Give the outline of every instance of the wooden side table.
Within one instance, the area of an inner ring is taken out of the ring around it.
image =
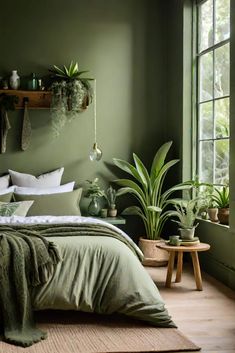
[[[194,272],[194,276],[197,290],[203,290],[202,286],[202,282],[200,266],[198,255],[198,252],[202,251],[206,251],[210,249],[210,245],[205,243],[200,243],[196,245],[190,246],[171,246],[163,243],[156,246],[169,252],[169,259],[166,279],[165,286],[169,288],[171,287],[171,283],[174,266],[175,257],[176,253],[178,257],[177,260],[177,268],[175,282],[181,282],[183,263],[183,253],[188,252],[190,253],[192,260]]]

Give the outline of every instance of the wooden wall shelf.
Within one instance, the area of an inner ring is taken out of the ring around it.
[[[19,100],[18,104],[16,104],[16,109],[23,109],[24,105],[23,99],[27,97],[29,99],[28,104],[28,108],[31,109],[48,109],[50,108],[51,98],[52,93],[49,91],[37,91],[17,90],[6,90],[2,89],[1,88],[0,93],[4,93],[8,95],[13,95],[18,96]]]

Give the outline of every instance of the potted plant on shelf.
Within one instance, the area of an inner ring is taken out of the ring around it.
[[[108,205],[108,215],[111,217],[115,217],[117,216],[116,199],[119,193],[110,185],[106,192],[105,197],[107,201]]]
[[[182,239],[192,240],[194,238],[195,230],[198,225],[198,223],[195,224],[197,218],[200,211],[201,206],[200,205],[200,200],[201,199],[197,198],[196,199],[186,200],[182,199],[173,201],[175,210],[169,213],[171,217],[176,217],[179,219],[177,220],[173,219],[172,221],[177,223],[179,227],[179,231]]]
[[[213,198],[214,192],[214,187],[211,183],[211,185],[208,185],[205,191],[205,195],[207,202],[207,211],[209,218],[211,222],[218,222],[218,208],[216,205],[216,203]]]
[[[212,199],[215,203],[215,204],[218,208],[218,218],[220,223],[223,224],[228,225],[229,223],[229,187],[227,186],[223,186],[222,189],[216,188],[214,190],[214,194],[212,195]]]
[[[165,177],[169,169],[180,161],[177,159],[165,162],[166,157],[173,142],[170,141],[162,145],[157,152],[153,160],[150,172],[149,173],[143,163],[135,153],[133,156],[135,166],[123,160],[114,158],[113,161],[116,166],[131,175],[135,180],[129,179],[120,179],[115,181],[122,187],[119,191],[119,195],[129,193],[133,195],[137,200],[140,206],[135,205],[127,208],[121,213],[125,215],[137,215],[142,219],[145,229],[145,236],[140,238],[139,245],[144,254],[146,264],[149,258],[151,263],[157,266],[158,265],[166,264],[168,260],[168,254],[166,251],[156,247],[156,245],[161,241],[162,230],[165,223],[169,216],[169,212],[165,209],[170,203],[170,197],[173,192],[190,188],[190,185],[180,184],[174,186],[167,190],[163,191]]]
[[[78,63],[71,61],[70,65],[67,68],[65,65],[61,68],[55,65],[50,69],[51,75],[50,79],[52,83],[50,87],[52,94],[51,106],[52,122],[53,130],[57,136],[67,120],[70,120],[75,117],[79,113],[83,111],[89,105],[92,100],[93,93],[92,88],[89,81],[94,79],[91,78],[83,77],[83,74],[89,71],[79,71]]]
[[[214,189],[214,185],[209,183],[204,182],[200,182],[198,176],[196,176],[194,180],[187,181],[192,185],[192,187],[194,190],[195,198],[198,198],[198,206],[200,210],[198,214],[202,218],[207,219],[207,213],[209,217],[209,219],[213,222],[218,222],[218,216],[217,218],[218,210],[218,209],[214,200],[213,199]]]
[[[87,191],[86,196],[91,198],[91,201],[88,207],[88,214],[92,216],[98,216],[100,212],[101,208],[101,206],[99,202],[99,198],[105,196],[104,190],[102,190],[98,183],[99,178],[95,178],[93,181],[87,180],[87,181],[89,184]]]

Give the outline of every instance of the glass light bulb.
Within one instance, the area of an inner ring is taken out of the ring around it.
[[[91,149],[90,154],[89,156],[91,161],[99,161],[102,157],[102,152],[98,147],[97,143],[94,143],[92,150]]]

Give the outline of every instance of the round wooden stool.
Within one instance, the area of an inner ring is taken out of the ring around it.
[[[165,286],[169,288],[171,287],[171,283],[174,266],[176,252],[178,257],[177,262],[177,268],[175,282],[181,282],[183,263],[183,252],[189,252],[191,256],[193,265],[194,272],[194,276],[197,290],[202,290],[202,282],[200,266],[198,255],[198,252],[202,251],[206,251],[210,249],[210,245],[205,243],[201,243],[191,246],[172,246],[162,243],[156,246],[169,252],[169,259],[166,279]]]

